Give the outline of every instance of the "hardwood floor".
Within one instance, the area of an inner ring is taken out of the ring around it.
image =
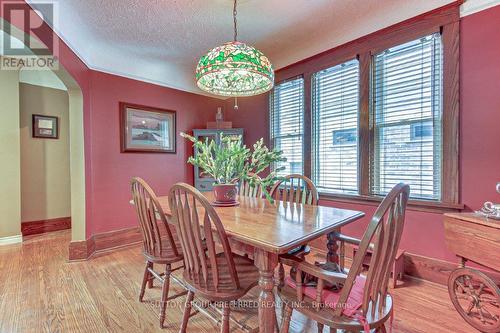
[[[158,322],[160,291],[158,283],[146,292],[145,303],[139,303],[138,297],[144,266],[140,245],[136,245],[99,255],[88,261],[69,263],[67,259],[70,230],[64,230],[51,233],[26,237],[22,244],[0,246],[0,332],[177,332],[180,325],[185,296],[170,302],[167,309],[166,328],[161,331]],[[444,287],[429,282],[405,281],[405,287],[395,289],[393,293],[396,305],[393,332],[421,332],[430,333],[443,332],[464,333],[475,332],[459,316],[454,310]],[[214,322],[203,314],[197,314],[189,320],[188,332],[213,332],[219,330]],[[316,332],[316,324],[294,313],[291,332]],[[246,326],[255,327],[257,310],[236,310],[232,313],[244,318]],[[183,289],[176,283],[172,283],[173,292],[177,293]],[[240,332],[236,325],[231,324],[232,332]]]

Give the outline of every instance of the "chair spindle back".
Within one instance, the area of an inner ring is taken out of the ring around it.
[[[312,205],[317,205],[318,199],[318,192],[313,182],[308,178],[299,174],[292,174],[284,177],[284,179],[275,183],[270,192],[270,194],[275,200],[293,203],[298,203]]]
[[[145,253],[154,257],[160,256],[162,247],[162,242],[167,241],[172,249],[175,256],[179,256],[180,252],[176,245],[171,231],[165,215],[154,192],[148,184],[142,178],[136,177],[131,180],[131,190],[135,208],[137,213],[143,240],[143,245]],[[160,228],[162,224],[164,228],[163,236]],[[158,219],[162,222],[159,226]]]
[[[202,288],[217,290],[221,279],[219,272],[214,239],[214,232],[223,248],[223,256],[228,266],[229,270],[230,279],[235,288],[239,288],[240,284],[232,255],[231,248],[224,229],[219,217],[214,209],[206,198],[196,188],[184,183],[177,183],[171,189],[169,195],[169,204],[171,209],[173,221],[176,224],[182,249],[184,254],[185,273],[189,275],[190,279],[200,284]],[[209,277],[211,276],[212,285],[210,285]]]
[[[244,180],[240,180],[239,185],[239,195],[242,196],[256,198],[261,198],[262,196],[262,189],[260,185],[254,184],[256,185],[251,185],[250,182]]]
[[[408,185],[401,183],[393,187],[393,188],[380,204],[370,222],[364,234],[345,283],[339,300],[339,304],[345,304],[347,300],[355,279],[361,272],[363,260],[367,253],[368,248],[372,247],[372,254],[367,275],[364,289],[363,300],[361,309],[366,316],[370,309],[372,316],[377,312],[381,313],[384,309],[388,290],[388,284],[393,264],[396,256],[404,226],[405,213],[410,190]],[[335,314],[340,316],[342,309],[337,307]]]

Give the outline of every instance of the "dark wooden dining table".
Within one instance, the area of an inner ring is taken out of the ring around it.
[[[272,203],[265,199],[245,197],[238,197],[239,205],[231,207],[216,207],[215,209],[218,214],[228,236],[232,243],[253,248],[255,265],[259,270],[260,275],[259,284],[260,291],[258,304],[259,326],[259,332],[269,333],[274,332],[276,319],[274,289],[274,271],[278,263],[278,255],[286,253],[290,250],[305,244],[323,235],[328,235],[328,247],[327,261],[333,265],[339,264],[335,236],[341,227],[346,225],[363,217],[363,212],[331,207],[307,205],[277,201]],[[158,197],[158,200],[168,218],[171,214],[167,196]],[[212,202],[214,198],[212,192],[205,192],[205,196]]]

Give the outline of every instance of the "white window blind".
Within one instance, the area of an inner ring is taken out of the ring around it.
[[[434,34],[387,50],[374,56],[373,89],[372,99],[374,115],[374,126],[375,132],[371,187],[372,194],[383,195],[389,192],[392,186],[401,181],[411,185],[411,197],[420,199],[441,200],[442,119],[442,50],[440,34]]]
[[[359,99],[359,64],[357,59],[315,73],[313,77],[313,164],[313,179],[319,190],[323,192],[328,192],[354,194],[358,194],[358,121]]]
[[[275,168],[284,166],[286,168],[278,173],[281,175],[285,175],[294,173],[303,174],[303,128],[304,106],[304,82],[302,76],[276,85],[271,95],[270,106],[270,124],[271,128],[270,133],[273,147],[283,151],[283,157],[287,158],[287,162],[282,162],[274,166]]]

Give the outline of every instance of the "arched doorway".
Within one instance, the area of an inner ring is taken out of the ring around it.
[[[71,199],[72,241],[78,241],[85,240],[86,215],[85,214],[85,167],[84,144],[83,96],[81,88],[76,81],[59,62],[53,72],[62,82],[67,90],[69,101],[69,134],[70,156],[70,187]],[[20,42],[19,36],[25,36],[24,32],[2,19],[3,27],[9,25],[10,37],[16,38]],[[15,152],[8,157],[15,159],[16,158],[20,159],[20,155]],[[14,203],[13,201],[12,206],[20,206],[20,202]],[[5,31],[0,30],[0,35],[6,35]],[[18,222],[20,231],[20,217]],[[20,189],[20,179],[18,186]],[[40,42],[36,40],[35,44]]]

